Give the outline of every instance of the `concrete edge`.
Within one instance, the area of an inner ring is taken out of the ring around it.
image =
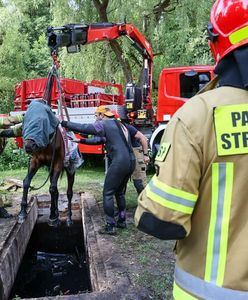
[[[132,283],[127,274],[125,265],[123,265],[122,260],[114,251],[113,242],[118,237],[112,236],[103,236],[98,234],[98,230],[104,223],[104,219],[102,210],[94,197],[88,193],[81,193],[81,202],[82,222],[84,233],[84,241],[88,257],[90,279],[92,286],[92,292],[75,295],[46,297],[23,299],[24,300],[57,300],[126,300],[133,300],[148,299],[148,295],[140,295],[136,287]],[[25,234],[28,229],[28,234],[24,244],[22,241],[15,241],[17,247],[22,244],[20,251],[21,257],[18,261],[18,269],[35,224],[37,220],[37,212],[38,210],[36,202],[34,200],[29,212],[29,217],[32,222],[32,226],[30,227],[27,221],[16,226],[25,224],[25,229],[23,228],[23,234]],[[7,266],[14,260],[12,255],[6,262]],[[1,270],[2,273],[10,274],[5,270]],[[1,274],[0,272],[0,293],[1,291]],[[10,292],[14,282],[11,281],[10,288]],[[9,298],[0,298],[2,300],[6,300]]]
[[[21,262],[34,227],[38,216],[37,211],[37,201],[36,197],[32,197],[29,202],[28,208],[28,212],[26,220],[22,223],[15,222],[12,228],[5,241],[3,249],[0,254],[0,262],[1,266],[0,271],[0,299],[7,300],[11,291],[13,285]]]
[[[86,248],[88,252],[88,261],[90,268],[90,278],[92,286],[92,296],[102,295],[99,299],[103,299],[105,293],[106,299],[112,299],[111,295],[117,294],[114,299],[121,299],[122,295],[131,287],[131,281],[127,275],[125,267],[122,263],[122,259],[114,252],[113,241],[117,238],[116,236],[100,235],[98,231],[104,223],[104,217],[102,211],[98,204],[93,196],[87,193],[81,193],[82,207],[82,219],[84,230],[84,237]]]

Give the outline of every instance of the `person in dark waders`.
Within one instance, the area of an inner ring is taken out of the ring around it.
[[[121,121],[127,128],[130,134],[131,138],[131,142],[136,160],[136,166],[134,171],[131,177],[132,181],[138,195],[140,194],[145,187],[147,183],[146,173],[147,165],[149,164],[150,160],[148,152],[148,142],[146,136],[136,128],[134,126],[130,125],[128,117],[128,113],[126,108],[122,106],[118,110],[119,117]]]
[[[135,168],[135,158],[131,143],[130,135],[126,127],[120,122],[114,118],[114,114],[110,111],[105,111],[103,119],[97,119],[94,124],[81,124],[65,121],[60,122],[62,126],[78,133],[94,135],[95,142],[91,142],[95,145],[97,141],[100,143],[105,143],[105,147],[111,162],[107,171],[105,178],[103,190],[103,204],[106,217],[106,225],[98,232],[102,234],[109,234],[111,235],[116,234],[116,227],[121,228],[126,228],[126,210],[125,189],[128,181]],[[118,217],[116,223],[114,208],[114,196],[116,199],[118,210]],[[79,142],[89,144],[89,139],[83,139]]]
[[[21,136],[22,132],[21,125],[22,127],[21,121],[22,123],[23,117],[22,115],[18,115],[16,116],[8,116],[0,117],[0,154],[3,152],[6,145],[6,142],[5,137],[10,137]],[[4,208],[4,204],[1,195],[0,196],[0,218],[8,218],[12,217],[12,215],[8,213],[8,211]],[[10,126],[14,126],[12,127],[10,129]]]

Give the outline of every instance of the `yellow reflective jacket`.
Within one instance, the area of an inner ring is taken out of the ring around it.
[[[11,137],[15,136],[16,137],[21,137],[22,135],[22,127],[23,115],[17,115],[15,116],[10,116],[0,117],[0,133],[2,133],[7,132],[5,130],[11,127],[12,133],[11,132]],[[1,138],[2,140],[3,142],[3,138]]]
[[[23,120],[23,115],[17,115],[15,116],[8,116],[0,117],[0,128],[7,128],[11,126],[22,122]]]
[[[194,97],[178,110],[167,127],[161,142],[160,150],[156,158],[156,173],[138,199],[138,205],[135,215],[135,224],[143,231],[163,239],[179,239],[176,248],[177,255],[173,295],[175,300],[195,299],[234,300],[248,299],[248,256],[247,252],[248,220],[248,92],[241,89],[229,87],[221,87]]]

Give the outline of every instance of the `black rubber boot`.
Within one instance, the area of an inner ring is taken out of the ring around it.
[[[12,215],[8,213],[6,209],[4,207],[0,207],[0,218],[9,218],[14,217]]]
[[[118,218],[116,227],[121,229],[125,229],[127,227],[126,220],[126,211],[124,210],[122,211],[120,211],[118,215]]]
[[[133,183],[136,190],[138,194],[138,195],[142,192],[144,188],[143,181],[140,179],[133,179]]]
[[[116,227],[122,229],[128,228],[127,227],[127,225],[125,220],[119,219],[118,218]]]
[[[112,235],[116,235],[116,227],[108,223],[107,224],[103,226],[104,227],[99,230],[99,234],[105,234]]]

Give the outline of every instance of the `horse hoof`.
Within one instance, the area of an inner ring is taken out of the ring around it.
[[[67,219],[66,223],[67,227],[69,227],[73,225],[73,221],[71,219]]]
[[[27,215],[25,215],[21,214],[23,215],[18,215],[18,223],[20,224],[24,223],[24,222],[26,219]]]
[[[48,224],[49,226],[54,227],[58,227],[60,224],[61,223],[59,219],[58,218],[56,219],[49,219]]]

